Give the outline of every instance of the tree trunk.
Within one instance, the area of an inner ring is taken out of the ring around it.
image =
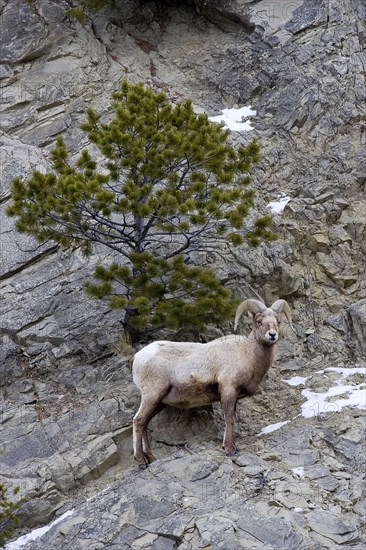
[[[136,344],[141,338],[141,331],[133,326],[133,320],[137,318],[139,314],[135,307],[131,306],[128,306],[125,311],[126,311],[125,316],[123,323],[123,327],[127,337],[132,345]]]

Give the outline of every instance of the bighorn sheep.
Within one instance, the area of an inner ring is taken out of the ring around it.
[[[276,300],[269,309],[260,300],[248,299],[239,306],[236,313],[234,328],[235,332],[240,319],[244,313],[249,312],[253,315],[253,330],[248,338],[233,334],[219,338],[205,344],[188,342],[157,341],[146,346],[135,354],[132,369],[134,382],[141,392],[141,403],[138,411],[133,420],[134,456],[141,469],[145,469],[155,458],[151,451],[147,430],[150,420],[167,405],[179,408],[191,408],[207,405],[217,401],[221,402],[225,419],[225,432],[223,442],[223,447],[229,456],[236,454],[237,449],[233,439],[233,427],[237,399],[255,394],[264,376],[269,369],[274,359],[274,346],[278,340],[281,314],[285,315],[291,326],[291,315],[289,306],[285,300]]]

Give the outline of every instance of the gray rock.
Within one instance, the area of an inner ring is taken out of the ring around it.
[[[351,440],[347,438],[338,436],[333,429],[327,429],[322,436],[327,443],[335,450],[336,454],[344,457],[347,461],[355,467],[359,467],[365,464],[366,459],[363,454],[363,449],[358,443]]]
[[[338,331],[343,334],[347,334],[349,329],[346,320],[345,316],[343,313],[339,313],[341,314],[331,316],[325,319],[325,323],[326,323],[330,326]]]
[[[299,467],[314,465],[317,461],[319,456],[318,451],[313,449],[311,445],[312,431],[311,426],[304,426],[299,435],[297,428],[293,427],[290,425],[286,431],[282,430],[269,435],[267,439],[267,444],[270,449],[281,454],[283,460],[292,467]]]
[[[320,25],[326,21],[327,11],[325,4],[323,0],[309,0],[301,4],[294,12],[291,21],[286,24],[286,29],[295,34],[312,26]]]
[[[24,3],[17,5],[11,3],[6,6],[2,13],[2,39],[0,49],[0,62],[5,63],[12,63],[36,58],[44,53],[45,49],[41,47],[41,42],[47,37],[47,31],[45,27],[44,22],[30,5],[29,3]]]
[[[256,26],[251,22],[249,17],[245,10],[238,10],[237,2],[231,0],[227,0],[224,2],[217,0],[209,0],[205,1],[197,0],[193,0],[199,15],[206,17],[208,20],[213,22],[228,31],[232,31],[236,29],[243,29],[247,32],[252,32]],[[244,4],[249,3],[244,0]]]
[[[327,352],[328,350],[327,344],[325,342],[320,336],[319,334],[313,333],[314,334],[309,334],[306,339],[306,343],[305,344],[308,351],[311,356],[314,357],[318,356],[319,354],[323,354]]]
[[[333,548],[335,544],[339,545],[344,544],[352,544],[360,542],[359,534],[357,528],[353,525],[343,520],[336,515],[323,510],[319,510],[310,514],[309,527],[316,533],[321,536],[319,538],[326,548]]]
[[[355,338],[356,346],[365,356],[366,354],[366,298],[348,306],[348,310],[351,320],[353,332]]]
[[[299,533],[294,532],[293,528],[289,522],[283,519],[259,517],[243,515],[238,522],[238,526],[241,531],[252,536],[254,540],[259,541],[265,545],[269,544],[273,548],[293,549],[294,548],[304,549],[308,547],[307,542]]]
[[[10,66],[5,64],[1,64],[0,67],[0,80],[9,79],[13,76],[14,73]]]
[[[280,364],[279,363],[278,367],[281,371],[292,370],[296,371],[297,370],[302,370],[305,364],[305,362],[303,358],[296,358]]]
[[[11,342],[0,344],[0,387],[1,387],[15,380],[22,374],[22,370],[20,362],[20,348]],[[0,328],[0,336],[1,334],[1,326]],[[6,338],[2,336],[5,341]]]
[[[339,482],[337,480],[334,476],[330,475],[329,468],[323,465],[314,465],[314,466],[306,468],[306,477],[316,481],[322,488],[328,491],[332,492],[339,486]]]
[[[35,388],[32,380],[23,378],[13,383],[8,385],[6,390],[8,399],[11,401],[17,401],[20,403],[31,403],[35,401]]]

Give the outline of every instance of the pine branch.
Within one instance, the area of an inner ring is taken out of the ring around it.
[[[123,258],[122,265],[112,264],[109,269],[99,266],[94,274],[98,283],[87,285],[91,294],[99,298],[109,298],[112,307],[123,307],[126,311],[125,326],[136,335],[147,325],[176,327],[189,326],[201,327],[210,322],[221,321],[230,315],[235,302],[210,270],[187,265],[192,252],[212,252],[226,256],[234,245],[242,244],[244,238],[253,245],[272,237],[267,218],[260,219],[250,228],[243,222],[253,202],[253,192],[247,188],[249,182],[248,171],[252,163],[259,159],[258,145],[254,139],[245,147],[241,145],[236,149],[228,143],[229,132],[218,125],[209,122],[206,115],[195,115],[191,101],[178,102],[173,106],[163,92],[156,93],[140,84],[133,84],[123,81],[113,96],[113,113],[109,122],[100,123],[101,115],[89,108],[86,123],[81,127],[104,157],[102,173],[97,172],[98,163],[85,148],[73,166],[64,142],[60,136],[51,155],[54,171],[48,175],[36,172],[25,182],[18,177],[11,183],[12,203],[6,212],[17,217],[18,230],[33,235],[40,241],[51,239],[67,247],[80,246],[85,255],[90,253],[92,244],[98,244],[116,252]]]

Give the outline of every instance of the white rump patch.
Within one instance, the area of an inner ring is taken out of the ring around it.
[[[154,342],[150,344],[149,344],[136,353],[135,356],[134,361],[136,361],[136,363],[145,362],[147,361],[154,356],[155,356],[158,351],[159,346],[159,342]]]

